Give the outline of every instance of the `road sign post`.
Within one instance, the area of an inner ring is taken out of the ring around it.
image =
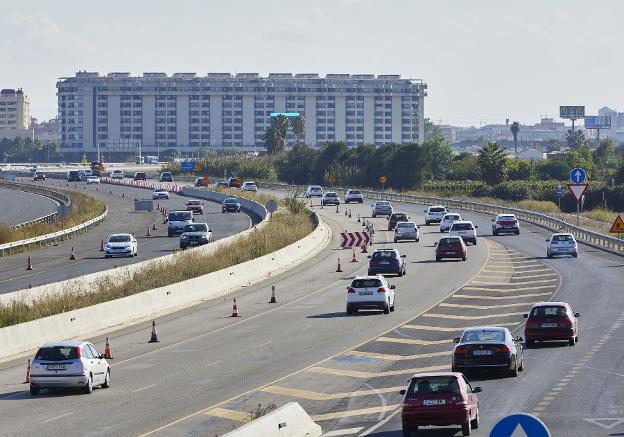
[[[561,211],[561,203],[562,191],[562,187],[561,183],[559,183],[556,188],[555,192],[558,197],[558,206],[560,213]]]
[[[382,189],[385,193],[385,184],[387,183],[388,179],[386,176],[381,176],[379,179],[379,181],[382,185]]]
[[[328,177],[328,181],[331,186],[333,187],[333,186],[336,182],[336,177],[333,175],[329,175]]]
[[[585,118],[585,106],[560,106],[560,118],[566,119],[570,119],[572,122],[572,130],[574,133],[575,123],[575,119]]]
[[[577,226],[580,226],[580,209],[582,200],[589,186],[590,185],[586,183],[578,184],[569,183],[567,186],[569,190],[576,200],[577,204]]]

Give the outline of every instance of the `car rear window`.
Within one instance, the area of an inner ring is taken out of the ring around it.
[[[444,216],[444,220],[459,220],[460,218],[460,216],[456,214],[448,214]]]
[[[472,230],[474,229],[472,224],[468,223],[454,223],[452,226],[451,230],[454,231],[460,230],[458,231],[465,230]]]
[[[109,238],[109,242],[129,242],[130,240],[130,236],[124,235],[114,235]]]
[[[557,236],[553,236],[552,240],[556,242],[567,241],[573,241],[573,237],[570,235],[555,235]]]
[[[376,205],[377,206],[387,207],[390,206],[390,203],[385,201],[381,202],[377,202]]]
[[[381,287],[382,285],[381,281],[378,279],[355,279],[352,283],[351,287],[356,288],[370,288]]]
[[[469,331],[465,333],[462,337],[461,342],[501,342],[505,340],[505,335],[503,331],[499,330],[480,330],[478,331]]]
[[[139,177],[145,177],[146,174],[144,173],[139,173],[141,172],[135,174],[137,175],[134,176]]]
[[[186,225],[184,228],[184,232],[206,232],[208,231],[208,227],[206,224],[202,223],[197,223],[199,224],[194,224]]]
[[[438,393],[440,394],[445,393],[460,393],[460,386],[455,376],[438,376],[432,377],[414,378],[411,383],[407,391],[407,397]]]
[[[378,251],[373,253],[372,257],[373,259],[390,258],[396,258],[396,253],[392,251]]]
[[[429,212],[444,212],[447,210],[443,207],[434,207],[430,208]]]
[[[409,223],[402,222],[404,223],[400,223],[396,226],[399,228],[410,228],[414,229],[416,224],[407,222]]]
[[[532,309],[530,316],[535,318],[558,317],[566,317],[567,313],[566,308],[562,306],[539,306],[541,307],[536,307]]]
[[[75,347],[63,346],[56,346],[52,347],[48,347],[40,348],[35,356],[35,360],[50,361],[61,361],[77,359],[78,355],[77,348]]]
[[[352,190],[348,193],[353,194],[360,194],[362,193],[358,190]]]
[[[189,201],[188,200],[187,205],[200,205],[201,203],[201,202],[196,200],[194,201]]]
[[[392,214],[391,218],[393,219],[402,220],[407,220],[407,215],[403,213],[394,213],[396,214]]]
[[[513,215],[504,215],[506,216],[501,216],[500,215],[499,220],[504,221],[515,221],[516,219],[517,218]]]
[[[335,193],[326,193],[326,197],[337,197],[337,194]]]
[[[448,245],[460,244],[460,239],[458,238],[442,238],[441,240],[440,238],[438,245],[443,245],[441,246]]]
[[[186,221],[191,219],[191,215],[190,212],[171,212],[168,217],[169,221]]]

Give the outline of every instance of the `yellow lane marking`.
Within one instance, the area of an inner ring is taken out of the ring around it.
[[[493,296],[473,295],[469,295],[457,294],[452,296],[453,298],[472,299],[496,300],[514,299],[519,298],[534,297],[550,295],[553,293],[547,292],[542,293],[535,293],[518,295],[506,296]]]
[[[147,386],[131,391],[134,393],[136,393],[155,386],[158,384],[152,384]]]
[[[384,337],[380,337],[374,340],[380,342],[400,343],[401,344],[424,345],[434,345],[451,343],[453,339],[437,340],[432,341],[416,339],[400,338]]]
[[[408,360],[412,360],[424,358],[428,358],[451,355],[453,351],[447,351],[435,352],[412,355],[400,355],[377,353],[373,352],[357,351],[352,351],[344,354],[345,355],[353,355],[366,357],[386,360],[393,361]]]
[[[510,313],[502,313],[489,315],[467,316],[447,314],[431,313],[426,313],[422,315],[422,317],[437,318],[447,319],[466,320],[477,320],[481,319],[503,317],[516,316],[524,314],[523,312],[514,312]]]
[[[74,414],[74,412],[70,412],[59,416],[57,416],[53,418],[40,422],[42,424],[48,423],[61,418],[66,417],[70,415]]]
[[[334,399],[339,399],[360,396],[374,395],[380,393],[397,393],[406,386],[401,386],[384,388],[367,390],[361,390],[350,392],[329,393],[325,393],[278,386],[270,386],[260,390],[264,392],[318,401],[322,401]]]
[[[414,325],[406,324],[400,328],[414,329],[418,329],[431,331],[452,332],[463,331],[469,327],[458,327],[454,328],[448,327],[437,327],[422,325]],[[502,324],[497,324],[497,326],[515,326],[519,323],[504,323]]]
[[[520,266],[516,266],[515,269],[517,270],[513,270],[493,269],[495,270],[489,269],[484,269],[483,272],[496,273],[507,273],[511,274],[516,273],[524,273],[543,272],[547,272],[552,271],[552,270],[548,268],[540,269],[536,269],[530,270],[526,272],[518,272],[517,269],[533,268],[533,266],[525,266],[527,267]]]
[[[528,285],[533,284],[553,282],[557,282],[558,281],[557,277],[552,279],[548,279],[531,281],[515,282],[501,282],[479,281],[474,281],[470,284],[489,285],[495,286],[502,285],[500,286],[515,285]]]
[[[514,270],[506,270],[498,269],[492,270],[488,269],[484,269],[483,272],[496,273],[504,273],[513,274],[514,272]]]
[[[530,272],[543,272],[552,271],[552,269],[548,268],[537,269],[533,269],[534,266],[515,266],[515,269],[531,269]],[[538,265],[535,266],[539,267],[543,267],[542,263]],[[516,272],[519,273],[526,273],[524,272]]]
[[[214,408],[204,413],[206,415],[218,417],[232,420],[241,422],[246,421],[250,418],[250,413],[244,412],[229,409],[219,408]]]
[[[312,416],[313,421],[320,421],[333,420],[348,417],[358,416],[372,414],[376,414],[384,412],[390,412],[395,410],[399,408],[402,404],[395,404],[383,406],[360,409],[329,413],[318,415]]]
[[[506,308],[522,306],[528,306],[528,307],[532,306],[534,302],[521,302],[517,303],[513,303],[496,305],[482,305],[462,304],[446,303],[442,303],[438,306],[443,307],[466,309],[491,310],[499,308]]]
[[[549,288],[553,288],[554,284],[549,285],[525,287],[508,288],[502,289],[482,287],[474,287],[468,286],[463,288],[463,290],[482,291],[492,291],[504,293],[519,291],[533,290]],[[513,285],[512,283],[508,285]]]
[[[508,260],[510,261],[491,261],[487,264],[491,265],[495,265],[502,264],[514,266],[517,264],[529,264],[537,266],[542,265],[544,265],[540,263],[532,260],[522,261],[514,261]]]
[[[371,372],[348,370],[320,367],[313,367],[307,370],[314,373],[342,376],[346,376],[356,378],[373,378],[412,374],[423,372],[449,370],[450,366],[447,364],[445,365],[430,366],[424,367],[399,370],[376,372]]]

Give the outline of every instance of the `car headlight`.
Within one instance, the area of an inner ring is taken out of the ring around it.
[[[208,238],[207,235],[203,235],[200,237],[202,240],[206,240]]]
[[[111,247],[112,246],[108,243],[106,243],[105,248],[110,249]]]
[[[187,239],[187,236],[183,234],[182,236],[181,234],[181,239]]]

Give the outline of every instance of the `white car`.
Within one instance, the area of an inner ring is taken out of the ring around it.
[[[105,258],[109,258],[115,256],[138,256],[138,244],[136,238],[131,234],[124,233],[120,234],[115,234],[111,235],[104,246],[105,254]]]
[[[394,230],[394,242],[405,240],[414,240],[415,242],[419,242],[419,229],[415,222],[411,221],[406,222],[398,222]]]
[[[546,239],[547,244],[547,258],[551,258],[562,255],[569,255],[575,258],[578,256],[578,245],[573,235],[569,233],[555,233],[548,239]]]
[[[458,236],[462,238],[466,244],[470,241],[473,245],[477,245],[477,230],[478,226],[476,226],[470,221],[455,221],[452,225],[449,231],[449,237],[456,237]]]
[[[496,236],[502,233],[512,233],[516,235],[520,235],[520,226],[518,220],[514,214],[498,214],[496,218],[492,219],[492,232],[494,236]]]
[[[86,180],[86,183],[89,184],[100,184],[100,178],[96,176],[88,176]]]
[[[426,213],[425,218],[425,222],[427,226],[433,223],[440,223],[447,211],[446,207],[438,205],[433,206],[429,206],[424,212]]]
[[[169,194],[167,190],[163,188],[156,188],[153,192],[152,196],[153,200],[162,199],[169,199]]]
[[[348,190],[345,195],[344,198],[344,203],[349,203],[353,202],[358,203],[363,203],[363,195],[361,191],[359,190]]]
[[[30,383],[30,393],[34,396],[38,395],[41,388],[80,388],[85,393],[90,394],[95,386],[110,388],[110,370],[109,365],[104,356],[99,353],[92,343],[81,341],[60,341],[47,343],[39,348],[31,364]]]
[[[305,192],[305,197],[309,198],[314,197],[320,197],[322,198],[324,194],[323,189],[321,186],[315,185],[312,185],[308,186]]]
[[[124,174],[122,170],[116,169],[118,170],[113,170],[110,174],[110,178],[113,179],[122,179],[124,178]]]
[[[448,232],[450,229],[452,224],[456,221],[461,221],[462,219],[460,214],[454,213],[446,213],[440,223],[440,232]]]
[[[381,309],[386,314],[395,310],[395,285],[389,285],[386,279],[380,275],[375,275],[371,276],[356,276],[352,281],[351,285],[347,287],[346,308],[347,315],[357,313],[359,309]]]
[[[256,186],[255,182],[249,181],[247,181],[242,184],[241,189],[243,191],[257,192],[258,190],[257,186]]]

